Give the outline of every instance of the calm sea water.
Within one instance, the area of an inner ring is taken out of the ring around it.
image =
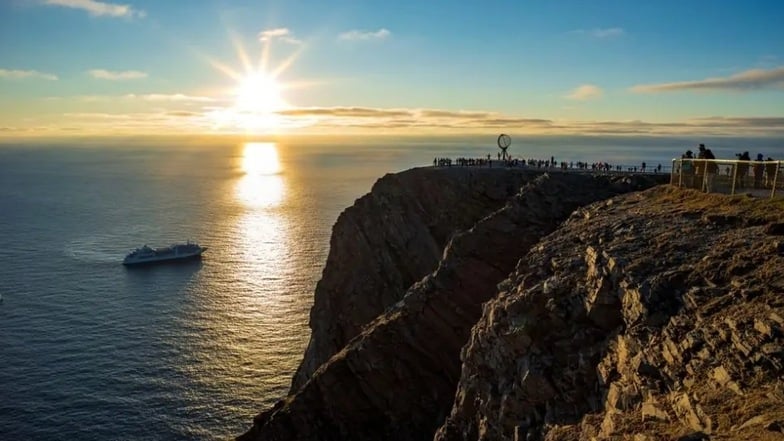
[[[172,141],[1,144],[0,149],[0,354],[0,440],[113,439],[144,440],[224,439],[245,431],[256,413],[284,395],[309,338],[307,323],[313,292],[327,255],[331,228],[341,210],[370,189],[373,182],[385,173],[431,163],[435,156],[475,156],[493,152],[493,139],[382,139],[341,141],[296,141],[272,143],[217,142],[185,145]],[[680,153],[686,140],[658,140],[635,146],[627,141],[610,145],[595,140],[530,142],[520,156],[580,160],[604,160],[630,164],[663,162]],[[160,246],[190,239],[210,248],[201,262],[129,270],[118,263],[129,249],[146,244]]]

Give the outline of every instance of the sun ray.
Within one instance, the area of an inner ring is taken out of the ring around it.
[[[235,50],[238,57],[246,73],[252,71],[252,66],[250,60],[238,35],[234,32],[230,30],[230,38]]]
[[[327,80],[297,80],[295,81],[288,81],[285,83],[280,85],[280,90],[293,90],[319,86],[330,84]]]
[[[293,53],[282,62],[278,66],[276,69],[271,72],[269,76],[274,79],[278,78],[285,70],[289,68],[302,52],[304,48],[303,46],[300,46],[298,50]]]
[[[214,68],[220,71],[228,76],[232,79],[238,81],[242,80],[243,74],[236,71],[230,67],[217,60],[207,56],[205,56],[208,63]]]
[[[269,59],[270,53],[270,47],[271,43],[270,40],[263,40],[262,43],[262,50],[259,62],[258,71],[266,71]]]
[[[214,130],[242,130],[249,134],[285,131],[297,126],[285,114],[285,110],[293,108],[282,95],[284,91],[312,86],[324,82],[310,81],[283,82],[280,77],[288,70],[301,54],[305,46],[301,41],[287,36],[277,36],[266,38],[260,36],[258,40],[262,45],[257,68],[253,63],[242,41],[234,31],[228,30],[229,37],[239,62],[239,70],[207,55],[198,54],[214,68],[235,81],[235,86],[223,90],[221,103],[210,109],[208,119],[212,122]],[[271,61],[274,41],[284,42],[286,51],[291,53],[279,63]]]

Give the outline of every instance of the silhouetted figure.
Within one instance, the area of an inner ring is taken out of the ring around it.
[[[719,170],[718,166],[714,160],[716,159],[715,156],[709,148],[704,151],[705,163],[706,163],[705,170],[706,170],[704,190],[707,192],[713,192],[713,184],[715,176]]]
[[[774,179],[776,179],[776,173],[778,165],[777,163],[774,163],[772,158],[768,156],[766,162],[769,162],[765,165],[766,171],[766,180],[765,182],[766,188],[772,188],[774,184]]]
[[[705,161],[702,160],[705,159],[705,148],[704,144],[699,144],[697,156],[697,161],[695,161],[695,179],[694,183],[696,188],[702,188],[705,170]]]
[[[694,177],[694,173],[693,154],[691,150],[687,150],[682,156],[681,167],[681,172],[682,184],[688,187],[692,187]]]
[[[752,160],[751,159],[747,150],[741,154],[737,154],[738,160],[736,174],[736,181],[735,183],[736,187],[745,187],[745,178],[748,173],[749,166],[749,162],[744,162]]]
[[[765,169],[765,164],[763,163],[764,157],[762,154],[757,154],[756,161],[753,165],[754,179],[754,188],[759,189],[763,188],[763,177]]]

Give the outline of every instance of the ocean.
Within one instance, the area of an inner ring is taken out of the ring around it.
[[[327,257],[331,228],[341,211],[370,190],[375,180],[387,173],[431,164],[435,157],[484,157],[496,154],[495,137],[307,138],[267,141],[148,139],[109,139],[0,142],[0,348],[0,440],[204,440],[232,438],[250,427],[253,416],[284,396],[309,338],[308,318],[313,292]],[[550,138],[515,139],[509,153],[519,157],[637,165],[643,161],[668,168],[670,160],[702,140],[663,138]],[[144,244],[160,246],[191,240],[209,248],[202,261],[142,268],[125,268],[119,263],[127,252]],[[743,140],[720,138],[708,143],[721,158],[752,147],[779,160],[784,154],[780,140]]]

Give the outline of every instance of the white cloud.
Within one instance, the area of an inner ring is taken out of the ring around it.
[[[580,86],[573,90],[570,94],[566,95],[566,98],[574,100],[581,100],[581,101],[598,98],[602,96],[603,92],[601,88],[597,86],[590,84],[585,84]]]
[[[153,93],[148,94],[136,94],[114,95],[86,95],[67,97],[47,97],[46,100],[73,99],[77,99],[84,102],[101,102],[122,100],[133,101],[162,102],[193,103],[204,103],[217,101],[213,98],[204,96],[197,96],[178,93],[169,94]]]
[[[131,70],[129,71],[110,71],[103,69],[94,69],[87,71],[92,77],[97,79],[112,80],[123,80],[140,79],[145,78],[149,75],[144,72]]]
[[[626,34],[623,28],[617,27],[613,27],[611,28],[605,28],[583,29],[579,29],[570,32],[577,34],[584,35],[599,39],[607,39],[620,37]]]
[[[33,78],[48,80],[58,80],[57,76],[53,74],[40,72],[35,70],[18,70],[0,69],[0,78],[16,79]]]
[[[403,133],[482,133],[497,136],[498,132],[526,134],[565,136],[599,135],[624,136],[684,136],[690,138],[705,136],[744,136],[781,138],[784,134],[784,116],[753,117],[711,116],[670,121],[612,120],[554,120],[476,110],[353,107],[311,107],[287,109],[276,114],[276,129],[283,133],[292,130],[302,133],[335,134],[358,133],[379,133],[378,130]],[[116,109],[117,113],[89,112],[66,113],[58,116],[58,120],[63,126],[55,127],[43,134],[80,130],[79,133],[134,134],[188,133],[193,134],[215,133],[236,134],[247,133],[247,124],[255,115],[236,112],[230,104],[196,108],[158,108],[157,102],[155,107],[145,112],[122,112]],[[12,123],[0,128],[4,135],[17,133],[26,136],[42,130],[39,121],[30,121],[30,127]]]
[[[90,15],[95,16],[123,17],[128,18],[142,18],[147,14],[142,10],[134,9],[131,5],[123,4],[117,4],[92,0],[43,0],[43,4],[65,7],[87,11]]]
[[[188,95],[178,93],[174,94],[144,94],[140,95],[132,94],[125,95],[124,98],[129,99],[140,99],[145,101],[158,102],[211,102],[215,100],[209,97]]]
[[[352,30],[341,33],[338,37],[339,40],[353,41],[366,40],[387,39],[391,34],[391,32],[385,28],[382,28],[377,31],[372,31]]]
[[[631,88],[631,91],[639,93],[653,93],[683,91],[718,90],[724,90],[745,91],[759,89],[784,89],[784,66],[768,70],[762,69],[755,69],[749,70],[727,77],[708,78],[703,80],[637,85]]]
[[[260,31],[258,35],[259,41],[266,42],[278,39],[285,42],[292,44],[301,44],[302,41],[294,37],[291,32],[288,28],[276,28]]]

